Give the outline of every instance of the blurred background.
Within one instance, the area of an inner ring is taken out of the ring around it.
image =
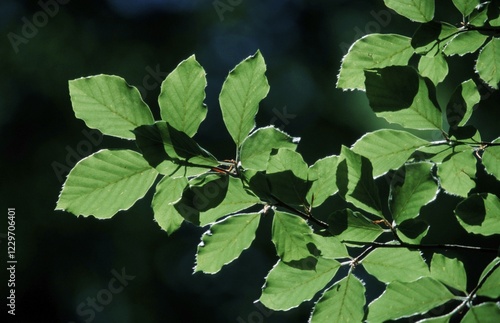
[[[7,207],[16,209],[16,317],[6,316],[7,308],[2,304],[1,316],[16,322],[306,322],[313,302],[308,302],[288,312],[272,312],[257,304],[264,278],[277,259],[270,237],[270,219],[264,219],[258,233],[259,237],[240,258],[215,275],[192,274],[196,247],[204,230],[187,224],[170,237],[153,221],[150,192],[127,212],[121,212],[106,222],[54,210],[60,189],[68,172],[78,160],[103,148],[135,148],[133,142],[103,137],[74,116],[68,92],[68,80],[98,74],[119,75],[138,88],[158,120],[157,98],[161,82],[179,62],[193,54],[206,70],[208,82],[206,102],[209,112],[196,138],[206,148],[220,159],[233,158],[234,146],[223,125],[218,104],[218,93],[227,74],[238,62],[261,49],[267,64],[267,76],[272,90],[262,103],[257,119],[258,127],[273,124],[294,136],[302,137],[299,150],[309,164],[325,156],[339,153],[341,145],[351,146],[364,133],[389,126],[371,112],[363,92],[344,92],[334,87],[342,58],[353,41],[368,33],[400,33],[411,36],[417,25],[385,9],[382,1],[221,0],[217,1],[145,0],[72,1],[68,0],[17,1],[2,0],[0,4],[0,29],[2,34],[0,52],[1,206],[5,216],[0,222],[1,260],[6,260]],[[428,218],[440,218],[434,230],[449,242],[494,245],[499,241],[447,234],[457,225],[450,210],[458,199],[440,195],[440,215],[432,205]],[[483,88],[483,99],[471,121],[481,129],[484,140],[498,138],[499,96]],[[450,59],[450,75],[440,87],[440,101],[445,103],[457,83],[473,76],[474,55]],[[438,13],[443,20],[460,23],[461,16],[446,3],[439,1]],[[473,256],[466,265],[478,274],[491,258]],[[4,303],[7,296],[8,271],[2,269],[0,283]],[[498,192],[498,184],[483,175],[484,190]],[[323,208],[326,213],[339,208],[335,199]]]

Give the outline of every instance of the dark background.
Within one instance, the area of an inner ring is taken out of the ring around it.
[[[85,135],[86,125],[74,117],[68,91],[67,80],[101,73],[119,75],[138,88],[158,119],[157,98],[161,81],[179,62],[193,54],[206,70],[208,82],[206,103],[210,111],[196,138],[220,159],[233,158],[234,146],[223,125],[218,104],[218,94],[226,74],[239,62],[260,48],[267,63],[267,75],[271,89],[257,116],[257,126],[264,126],[272,123],[294,136],[302,137],[299,149],[309,164],[325,156],[339,153],[341,144],[349,146],[365,133],[388,125],[373,115],[362,92],[344,92],[334,87],[342,56],[354,40],[369,32],[397,32],[411,36],[417,25],[386,10],[382,1],[244,1],[120,0],[96,1],[41,1],[52,4],[47,11],[38,1],[17,1],[1,0],[0,5],[1,48],[0,55],[1,206],[5,217],[0,219],[1,257],[3,265],[6,258],[7,208],[16,208],[16,318],[8,316],[9,322],[306,322],[313,302],[290,311],[273,313],[252,303],[259,298],[264,278],[277,259],[270,238],[270,219],[265,219],[258,232],[259,238],[239,259],[215,275],[192,274],[196,247],[203,230],[186,224],[170,238],[154,221],[150,204],[152,192],[127,211],[105,221],[80,217],[54,210],[67,171],[80,159],[103,148],[134,148],[133,143],[106,137],[98,144],[92,144]],[[424,211],[430,216],[443,218],[435,230],[450,243],[465,242],[495,245],[493,239],[467,240],[450,211],[458,199],[440,195],[440,201]],[[472,122],[480,127],[485,141],[498,137],[498,95],[485,93]],[[450,76],[440,88],[440,101],[445,103],[455,85],[473,75],[474,55],[451,59]],[[122,291],[113,294],[106,291],[116,272],[130,276]],[[477,274],[490,258],[469,256],[468,268]],[[443,20],[460,22],[460,15],[444,5],[437,10]],[[109,303],[96,311],[91,310],[87,300],[112,294]],[[7,296],[7,270],[0,271],[3,303]],[[13,34],[26,40],[21,43],[12,40]],[[216,9],[217,4],[227,5],[230,10]],[[485,190],[499,190],[488,182]],[[425,133],[425,137],[437,139],[435,134]],[[1,316],[9,309],[2,304]],[[331,202],[327,207],[340,208]],[[35,18],[36,26],[29,28]]]

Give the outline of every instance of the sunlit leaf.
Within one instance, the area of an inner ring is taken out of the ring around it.
[[[486,302],[481,304],[473,306],[470,309],[465,315],[461,321],[461,323],[497,323],[500,319],[500,309],[499,305],[493,302]]]
[[[412,316],[416,314],[422,314],[453,299],[454,295],[441,283],[429,277],[423,277],[413,282],[406,282],[394,281],[388,284],[385,292],[378,298],[369,305],[368,321],[373,322],[384,322],[389,320]]]
[[[260,300],[265,306],[273,310],[287,310],[296,307],[305,301],[309,300],[329,282],[334,277],[340,266],[336,260],[326,259],[319,257],[314,270],[304,270],[290,266],[280,261],[275,265],[266,278],[266,282],[263,288]]]
[[[365,71],[366,81],[366,92],[370,106],[377,116],[385,118],[388,122],[400,124],[404,127],[423,130],[428,129],[435,130],[441,128],[441,113],[435,97],[435,88],[433,84],[420,76],[411,66],[392,66],[381,69]]]
[[[455,214],[459,222],[467,232],[479,234],[487,236],[500,234],[500,200],[496,195],[483,193],[484,194],[474,194],[458,204],[455,210]]]
[[[367,158],[357,154],[346,147],[342,145],[341,154],[341,160],[337,168],[337,183],[340,195],[347,201],[359,208],[378,216],[383,217],[381,209],[381,204],[377,188],[373,179],[372,168],[370,161]]]
[[[239,147],[255,125],[255,116],[258,110],[260,101],[266,97],[269,90],[269,85],[265,76],[266,66],[262,54],[258,50],[254,55],[247,58],[237,65],[228,75],[222,87],[219,99],[222,112],[223,119],[227,129],[237,146]]]
[[[480,99],[480,95],[477,89],[477,87],[473,80],[468,80],[463,82],[456,88],[451,97],[447,105],[446,110],[446,115],[448,123],[452,128],[465,125],[471,116],[473,111],[474,106],[479,103]]]
[[[330,236],[324,236],[314,233],[309,234],[313,240],[315,246],[320,252],[321,257],[329,259],[348,258],[349,256],[345,243],[342,243],[338,237]]]
[[[308,244],[313,244],[312,231],[305,220],[295,215],[285,212],[275,211],[274,214],[272,229],[272,240],[275,245],[278,255],[284,262],[288,262],[296,260],[300,260],[311,256],[311,253],[308,249]]]
[[[418,216],[422,207],[435,199],[438,192],[438,186],[431,173],[431,169],[433,168],[433,164],[429,163],[412,163],[405,166],[396,172],[393,177],[391,183],[389,206],[395,221],[399,224],[408,219],[414,218]]]
[[[241,166],[246,169],[251,169],[261,171],[266,170],[269,158],[273,149],[286,148],[294,151],[300,138],[292,137],[273,126],[267,126],[269,127],[260,128],[255,131],[249,136],[245,140],[242,145],[240,157],[241,161]]]
[[[352,147],[352,151],[369,159],[373,167],[373,176],[377,177],[392,169],[396,169],[405,163],[415,150],[429,143],[429,142],[413,135],[408,132],[389,129],[382,129],[363,135]]]
[[[383,233],[383,229],[379,225],[375,224],[370,220],[358,212],[354,212],[348,208],[343,210],[337,211],[330,215],[328,219],[329,226],[328,230],[339,239],[343,241],[352,241],[369,243],[374,241]]]
[[[403,248],[378,248],[371,252],[362,260],[362,264],[366,271],[374,276],[380,281],[388,283],[394,281],[409,282],[414,281],[423,276],[429,276],[429,270],[419,251],[413,251]]]
[[[184,219],[175,208],[174,205],[182,196],[184,190],[188,183],[185,177],[180,177],[176,178],[172,177],[164,177],[156,186],[156,190],[152,201],[152,205],[155,220],[160,226],[164,230],[170,235],[180,227]]]
[[[442,82],[448,74],[448,65],[445,58],[443,54],[438,54],[434,56],[421,56],[419,61],[418,68],[421,76],[427,77],[436,85]]]
[[[202,241],[198,247],[196,258],[196,263],[195,272],[200,271],[212,274],[216,273],[225,265],[231,262],[238,257],[244,250],[249,248],[255,237],[255,233],[258,227],[261,213],[250,213],[248,214],[236,214],[216,223],[211,226],[209,231],[205,232],[202,237]]]
[[[495,299],[500,297],[500,266],[496,265],[496,268],[489,272],[487,277],[481,287],[477,290],[477,295],[481,296],[485,296],[490,298]]]
[[[449,159],[443,161],[441,165],[439,165],[437,173],[440,179],[441,186],[447,193],[464,197],[467,197],[468,192],[476,185],[473,179],[475,177],[476,169],[476,160],[471,151],[467,150],[452,155]]]
[[[292,150],[282,148],[270,156],[267,168],[266,176],[272,195],[280,201],[293,206],[300,206],[305,204],[306,200],[306,196],[312,184],[312,183],[308,181],[308,167],[299,153]]]
[[[463,263],[457,259],[448,258],[438,253],[434,253],[431,263],[430,269],[431,277],[443,283],[460,291],[466,292],[467,284],[467,277],[465,269]]]
[[[384,0],[385,5],[395,11],[399,14],[413,21],[420,22],[427,22],[433,19],[434,15],[435,5],[435,0]]]
[[[393,34],[369,34],[359,39],[352,45],[347,54],[343,57],[340,73],[338,77],[337,87],[346,90],[353,89],[365,90],[365,79],[364,70],[396,65],[406,65],[413,54],[413,50],[410,44],[410,38],[401,35]]]
[[[467,16],[470,15],[477,5],[479,5],[480,0],[453,0],[453,3],[457,9],[461,12],[463,16]]]
[[[83,120],[89,128],[98,129],[104,134],[121,138],[131,139],[135,138],[132,132],[136,127],[143,125],[153,124],[154,120],[150,109],[142,99],[138,89],[126,83],[124,79],[117,76],[107,75],[98,75],[90,77],[76,79],[69,82],[69,87],[71,100],[76,117]]]
[[[336,183],[336,173],[339,157],[337,156],[329,156],[319,160],[308,169],[308,180],[312,182],[312,185],[307,195],[307,200],[311,206],[316,207],[320,205],[329,197],[336,193],[338,190]]]
[[[486,171],[490,174],[496,177],[496,179],[500,181],[500,146],[490,146],[485,149],[482,158],[482,162],[485,167]],[[493,143],[499,145],[500,143],[500,138],[498,138],[493,141]]]
[[[447,44],[443,51],[444,54],[448,56],[457,55],[462,56],[466,54],[476,52],[484,43],[488,37],[488,36],[481,33],[477,31],[466,31],[458,34],[451,39]]]
[[[152,185],[158,174],[139,153],[129,150],[101,150],[79,161],[70,172],[65,182],[57,203],[56,210],[64,210],[77,215],[87,216],[92,215],[97,218],[103,219],[111,217],[119,211],[128,209],[139,199],[143,197]]]
[[[411,44],[417,54],[432,57],[441,53],[446,47],[448,43],[452,40],[455,35],[459,34],[459,29],[454,25],[444,22],[432,21],[424,24],[421,24],[412,37]]]
[[[365,294],[365,288],[361,281],[353,275],[349,274],[344,278],[336,283],[325,292],[323,294],[315,306],[311,316],[310,322],[314,323],[333,322],[361,322],[364,316]]]
[[[499,89],[498,85],[500,81],[500,39],[496,38],[492,38],[482,49],[478,56],[476,66],[476,70],[482,80],[486,82],[490,86],[495,89]]]
[[[205,118],[207,113],[207,109],[203,102],[205,98],[205,88],[207,84],[205,72],[201,65],[197,62],[195,56],[193,55],[182,62],[166,77],[161,86],[161,92],[158,99],[162,119],[166,121],[176,129],[185,133],[190,137],[196,133],[200,124]]]

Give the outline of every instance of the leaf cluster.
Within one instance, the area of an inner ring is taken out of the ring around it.
[[[464,19],[459,26],[435,20],[433,0],[392,1],[384,0],[385,4],[399,14],[421,24],[412,37],[394,34],[370,34],[356,41],[343,59],[337,83],[339,89],[365,91],[371,108],[376,115],[400,126],[403,130],[381,129],[364,135],[350,147],[342,146],[340,154],[326,157],[309,166],[296,149],[300,140],[272,126],[256,128],[255,119],[260,103],[269,92],[264,58],[259,51],[242,61],[228,74],[220,92],[219,100],[223,120],[236,148],[233,160],[219,160],[197,143],[195,136],[207,113],[205,103],[206,72],[193,55],[182,62],[164,79],[158,100],[161,120],[155,121],[149,108],[140,97],[139,91],[117,76],[99,75],[70,81],[69,88],[75,115],[89,126],[107,135],[136,141],[138,151],[104,149],[81,160],[70,172],[59,197],[56,208],[76,214],[104,219],[129,208],[155,185],[152,206],[156,223],[170,235],[185,222],[206,228],[197,250],[195,271],[215,274],[250,247],[263,216],[272,217],[272,241],[279,259],[268,275],[259,301],[272,310],[288,310],[316,297],[310,322],[380,322],[408,317],[430,321],[449,322],[460,315],[463,323],[500,319],[500,309],[496,302],[500,297],[500,257],[493,258],[497,250],[481,247],[423,243],[431,225],[421,216],[422,208],[436,200],[441,192],[460,199],[454,210],[457,223],[469,234],[498,237],[500,233],[500,198],[491,192],[478,191],[476,178],[480,170],[500,181],[500,138],[490,142],[482,141],[479,130],[468,123],[481,98],[476,81],[471,79],[459,83],[443,108],[438,103],[439,85],[448,75],[447,57],[478,52],[475,69],[480,80],[496,90],[500,82],[500,6],[498,2],[452,0]],[[447,256],[444,251],[449,249],[491,254],[491,260],[472,290],[468,289],[470,277],[461,260]],[[385,286],[382,294],[367,305],[367,287],[358,276],[361,267]],[[349,204],[349,208],[320,212],[318,208],[336,194]],[[383,202],[377,182],[381,178],[389,179],[388,199]],[[448,311],[439,317],[430,318],[429,311],[446,304]],[[440,139],[431,141],[418,133],[429,129]],[[431,251],[429,259],[423,259],[423,250]],[[417,67],[410,64],[411,58],[418,58]]]

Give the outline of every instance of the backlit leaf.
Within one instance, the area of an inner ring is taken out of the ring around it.
[[[300,260],[311,256],[311,253],[308,249],[308,244],[313,244],[312,234],[312,230],[308,225],[306,221],[298,216],[285,212],[275,211],[274,214],[272,229],[272,240],[276,248],[278,255],[284,262],[288,262],[296,260]]]
[[[459,222],[467,232],[479,234],[487,236],[500,234],[500,200],[496,195],[483,193],[484,194],[474,194],[458,204],[455,210],[455,214]]]
[[[419,61],[418,68],[421,76],[428,77],[436,85],[440,83],[444,80],[448,73],[448,65],[445,58],[443,54],[438,54],[434,56],[421,56]]]
[[[266,282],[263,288],[260,300],[266,307],[275,310],[287,310],[296,307],[305,301],[309,300],[329,282],[334,277],[340,266],[336,260],[326,259],[319,257],[314,270],[304,270],[290,266],[280,261],[275,265],[266,278]]]
[[[212,274],[216,273],[225,265],[231,262],[235,259],[239,257],[244,250],[249,248],[255,237],[255,233],[258,227],[261,215],[260,213],[250,213],[248,214],[236,214],[216,223],[211,226],[209,231],[205,232],[202,237],[202,241],[199,245],[197,251],[195,272],[200,271]]]
[[[330,215],[328,219],[329,228],[328,230],[340,240],[343,241],[352,241],[369,243],[374,241],[383,233],[383,229],[378,225],[374,223],[359,212],[354,212],[348,208],[343,210],[337,211]]]
[[[205,72],[201,65],[197,62],[195,56],[193,55],[180,63],[166,78],[162,83],[161,88],[161,92],[158,99],[162,119],[166,121],[176,129],[185,133],[190,137],[196,133],[200,124],[205,118],[207,113],[207,109],[203,102],[205,98],[205,88],[207,84],[206,79]]]
[[[333,322],[361,322],[364,316],[365,294],[365,288],[362,282],[351,273],[344,278],[336,283],[325,292],[323,294],[315,306],[311,316],[310,322],[314,323]]]
[[[395,11],[399,14],[413,21],[420,22],[427,22],[433,19],[434,15],[435,5],[435,0],[384,0],[385,5]]]
[[[421,207],[431,202],[436,198],[438,191],[438,186],[430,171],[434,164],[428,163],[414,163],[406,165],[395,173],[391,182],[391,186],[389,204],[394,220],[399,224],[406,220],[415,218],[419,215]]]
[[[446,115],[448,123],[452,128],[465,125],[471,116],[473,111],[474,106],[479,103],[480,99],[480,95],[477,89],[477,87],[473,80],[468,80],[463,82],[456,88],[451,97],[447,105],[446,110]]]
[[[500,81],[500,39],[496,38],[493,38],[484,46],[478,56],[476,66],[476,70],[480,77],[490,86],[495,89],[499,89],[498,85]]]
[[[476,169],[476,160],[475,158],[470,150],[466,150],[452,155],[449,159],[443,161],[442,165],[439,165],[437,173],[440,179],[441,187],[448,193],[464,197],[467,197],[468,192],[475,187],[475,182],[471,179],[475,177]]]
[[[488,37],[488,36],[481,33],[477,31],[466,31],[458,34],[451,39],[447,44],[443,51],[444,54],[448,56],[457,55],[462,56],[466,54],[476,52],[484,43]]]
[[[466,16],[470,15],[477,5],[479,5],[479,0],[453,0],[453,3],[457,9],[461,12],[463,16]]]
[[[143,125],[153,124],[154,120],[150,109],[142,99],[139,91],[134,87],[127,84],[125,80],[117,76],[107,75],[99,75],[89,77],[76,79],[69,82],[69,87],[71,100],[76,117],[83,120],[89,128],[98,129],[104,134],[121,138],[130,139],[134,138],[132,131],[137,127]]]
[[[223,119],[227,129],[237,146],[239,147],[255,125],[255,116],[258,110],[260,101],[266,97],[269,90],[269,85],[265,76],[266,66],[262,54],[258,50],[254,55],[247,58],[237,65],[228,75],[222,87],[219,99],[222,112]]]
[[[443,255],[434,252],[431,263],[430,269],[431,277],[443,283],[460,291],[466,292],[467,284],[467,277],[465,269],[463,263],[457,259],[448,258]]]
[[[185,177],[180,177],[176,178],[172,177],[164,177],[156,186],[156,190],[152,201],[152,205],[155,220],[160,226],[164,230],[170,235],[180,227],[184,219],[177,211],[174,206],[174,205],[182,196],[184,190],[188,183]]]
[[[500,146],[491,146],[486,148],[482,156],[482,162],[485,167],[486,171],[490,174],[496,177],[497,180],[500,180]],[[492,142],[496,144],[500,144],[500,138],[497,138]]]
[[[366,158],[357,154],[346,147],[342,145],[341,154],[341,160],[337,168],[337,183],[340,195],[347,201],[359,208],[378,216],[383,217],[381,209],[381,204],[377,188],[373,179],[372,168],[370,161]]]
[[[462,319],[461,323],[497,323],[500,319],[500,308],[497,303],[491,302],[486,302],[475,306],[472,306]]]
[[[352,147],[352,151],[369,159],[373,167],[373,176],[377,177],[384,174],[391,169],[396,169],[405,163],[415,150],[429,143],[429,142],[413,135],[408,132],[389,129],[382,129],[363,135]]]
[[[352,45],[347,54],[343,57],[340,73],[338,77],[337,87],[345,90],[352,89],[365,90],[365,78],[364,71],[367,69],[379,68],[396,65],[406,65],[413,54],[413,50],[410,44],[410,38],[401,35],[393,34],[369,34],[359,39]]]
[[[408,282],[414,281],[420,278],[420,277],[429,276],[429,270],[419,251],[413,251],[403,248],[379,248],[369,253],[361,262],[366,271],[377,278],[380,281],[388,283],[393,281]]]
[[[394,281],[388,284],[385,292],[378,298],[369,305],[368,321],[373,322],[384,322],[389,320],[412,316],[416,314],[422,314],[453,299],[454,295],[441,283],[429,277],[423,277],[418,280],[413,282],[406,282]]]
[[[320,205],[329,197],[336,193],[338,190],[336,183],[336,173],[339,157],[337,156],[329,156],[319,160],[308,169],[308,180],[312,182],[312,185],[307,195],[307,200],[311,206],[316,207]]]
[[[65,182],[57,203],[56,210],[65,210],[76,215],[93,216],[100,219],[110,218],[120,210],[127,210],[139,199],[143,197],[152,185],[158,174],[139,153],[129,150],[101,150],[79,161],[70,172]]]

